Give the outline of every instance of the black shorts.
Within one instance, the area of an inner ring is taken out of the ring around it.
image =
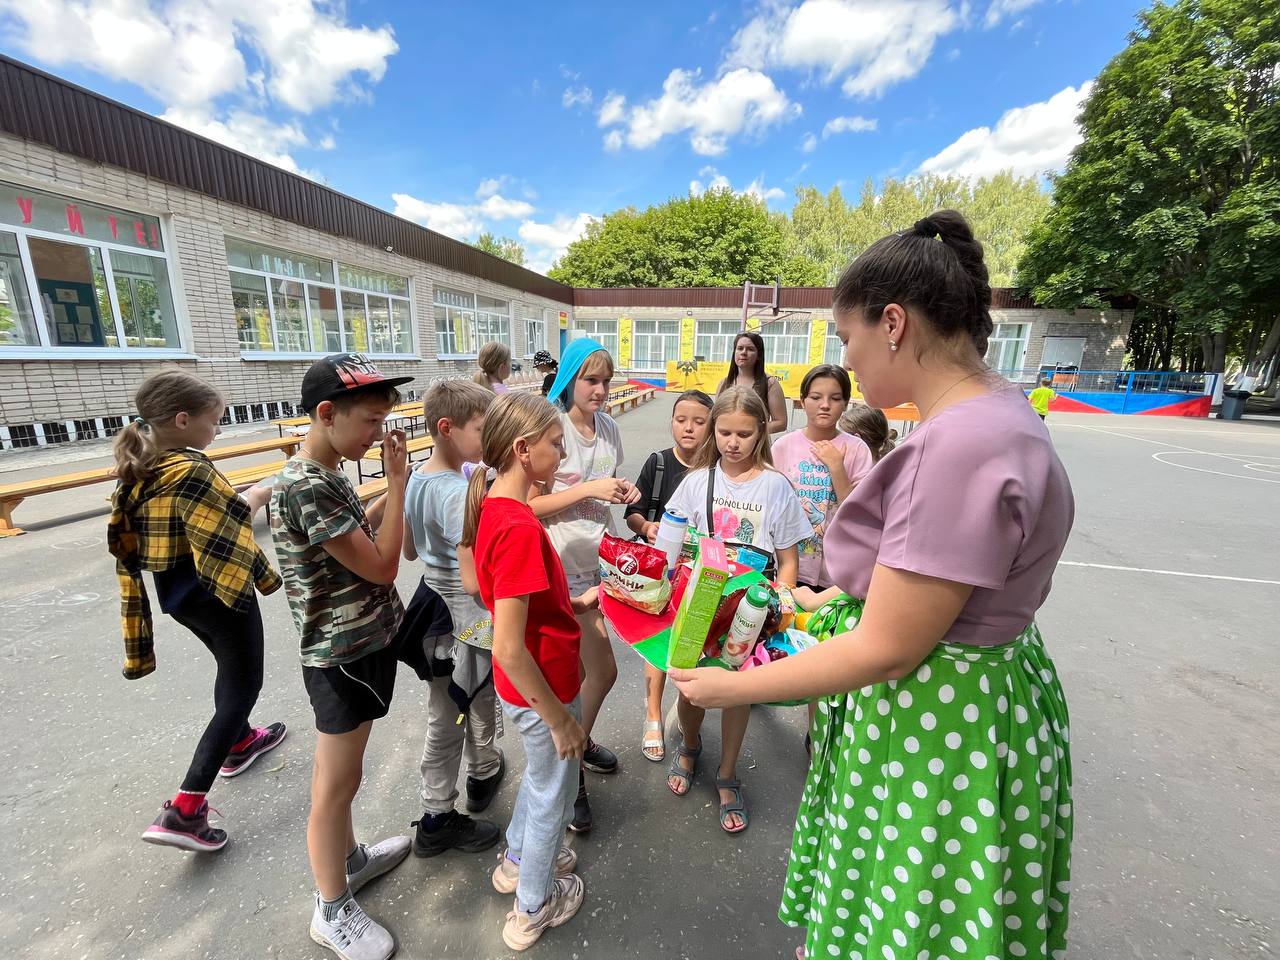
[[[397,666],[397,650],[394,643],[380,650],[345,664],[329,667],[303,667],[303,678],[314,712],[317,731],[328,734],[343,734],[353,731],[365,722],[379,719],[387,715],[393,695]]]

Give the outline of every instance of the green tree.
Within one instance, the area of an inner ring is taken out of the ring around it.
[[[489,231],[481,232],[481,234],[473,245],[483,251],[499,257],[517,265],[525,265],[525,249],[517,240],[506,237],[497,237]]]
[[[906,229],[919,219],[938,209],[955,208],[968,218],[984,248],[993,286],[1010,286],[1028,231],[1046,215],[1050,200],[1036,179],[1005,172],[975,181],[958,177],[926,176],[865,182],[856,204],[847,201],[837,186],[825,195],[813,187],[801,187],[786,230],[787,248],[791,254],[808,258],[821,268],[826,283],[833,283],[847,264],[876,240],[889,233]]]
[[[590,223],[584,236],[572,244],[547,275],[556,280],[583,287],[660,287],[739,286],[745,282],[768,282],[778,278],[789,285],[815,285],[825,281],[822,272],[803,255],[787,250],[784,240],[785,216],[771,215],[762,201],[724,189],[715,189],[701,195],[674,199],[641,211],[629,206]]]
[[[1223,372],[1229,353],[1257,368],[1280,339],[1280,182],[1277,178],[1280,131],[1280,6],[1248,0],[1180,0],[1172,5],[1157,4],[1140,15],[1129,45],[1102,70],[1080,116],[1083,139],[1056,185],[1050,214],[1032,233],[1018,268],[1018,280],[1042,304],[1067,307],[1098,304],[1105,298],[1123,294],[1176,319],[1177,329],[1198,338],[1203,369]]]

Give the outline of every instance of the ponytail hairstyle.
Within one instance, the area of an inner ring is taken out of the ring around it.
[[[690,469],[712,469],[721,457],[716,442],[716,424],[720,416],[735,413],[746,413],[756,422],[757,430],[756,444],[751,453],[751,464],[757,467],[774,468],[769,441],[767,407],[754,390],[744,387],[728,387],[718,394],[711,408],[707,433],[693,457]]]
[[[737,384],[738,368],[734,358],[739,341],[744,338],[750,340],[756,348],[757,355],[753,373],[754,380],[752,388],[764,403],[767,411],[769,400],[769,390],[768,377],[765,370],[765,345],[761,335],[753,331],[742,331],[735,336],[729,359],[729,371],[717,390],[717,394]]]
[[[483,345],[478,354],[478,364],[480,369],[472,378],[476,383],[492,389],[492,381],[497,380],[501,368],[511,360],[511,351],[506,345],[496,341],[492,341]]]
[[[125,484],[143,483],[154,478],[157,465],[164,453],[154,442],[154,428],[171,426],[178,413],[202,414],[225,402],[218,390],[197,376],[177,368],[166,368],[146,378],[136,392],[134,402],[137,415],[116,435],[113,445],[116,476]]]
[[[940,210],[916,222],[911,229],[881,238],[855,259],[843,272],[833,292],[833,310],[841,312],[860,310],[866,323],[878,322],[885,307],[891,303],[916,310],[938,339],[954,346],[975,366],[985,353],[993,325],[990,314],[991,290],[982,248],[964,217],[954,210]]]
[[[482,433],[482,464],[473,469],[468,484],[463,533],[459,546],[474,547],[480,518],[481,507],[486,496],[488,468],[494,468],[499,475],[511,469],[515,459],[514,444],[519,438],[533,444],[553,427],[560,423],[560,415],[556,408],[543,397],[526,392],[511,392],[500,395],[488,408]]]
[[[881,410],[863,403],[855,402],[849,406],[838,425],[839,429],[863,440],[869,447],[873,457],[873,462],[877,462],[897,446],[892,437],[885,414]]]

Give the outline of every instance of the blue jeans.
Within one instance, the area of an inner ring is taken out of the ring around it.
[[[572,817],[577,791],[580,764],[577,759],[560,760],[549,727],[533,708],[517,706],[501,701],[507,718],[520,734],[526,756],[526,765],[507,832],[508,853],[520,866],[517,900],[521,909],[532,911],[539,909],[550,895],[558,852],[564,841],[564,833]],[[565,706],[576,720],[581,718],[581,697]]]

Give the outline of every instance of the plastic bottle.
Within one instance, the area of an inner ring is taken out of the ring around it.
[[[688,518],[679,512],[668,510],[663,513],[655,540],[654,546],[666,554],[668,562],[668,577],[673,579],[680,557],[688,524]]]
[[[726,664],[736,669],[745,661],[758,639],[765,620],[770,600],[769,592],[765,587],[757,583],[748,588],[738,605],[723,646],[720,658]]]

